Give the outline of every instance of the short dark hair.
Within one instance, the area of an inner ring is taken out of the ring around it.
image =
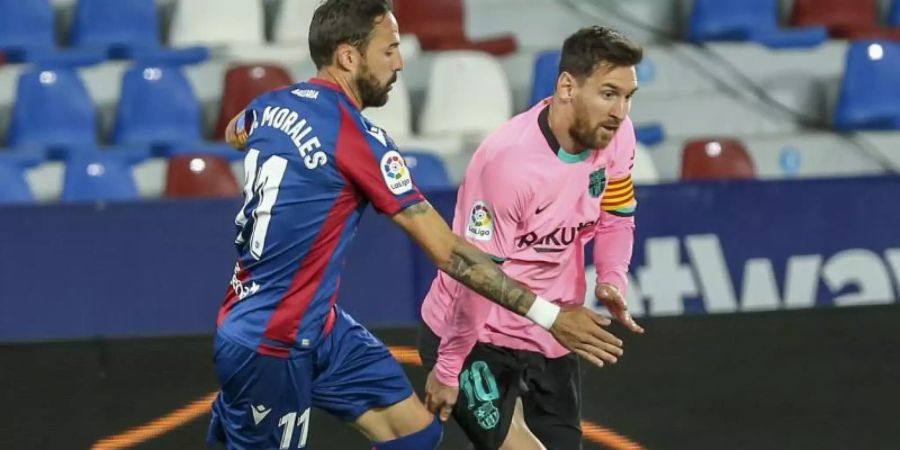
[[[617,31],[607,27],[599,26],[593,26],[579,30],[564,41],[559,68],[559,73],[567,72],[580,81],[589,76],[595,71],[598,65],[605,62],[617,67],[638,65],[644,56],[642,48]]]
[[[393,9],[390,0],[325,0],[315,11],[311,22],[308,39],[311,57],[317,68],[331,64],[334,51],[340,44],[350,44],[364,51],[370,40],[376,19],[389,13]]]

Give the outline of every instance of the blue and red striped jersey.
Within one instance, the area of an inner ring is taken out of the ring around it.
[[[368,121],[337,85],[323,80],[314,79],[259,96],[247,108],[245,115],[250,130],[245,161],[245,203],[236,216],[238,261],[217,321],[219,333],[260,353],[282,357],[314,348],[330,328],[346,250],[356,231],[361,214],[369,202],[381,213],[392,215],[423,200],[397,147],[384,131]]]

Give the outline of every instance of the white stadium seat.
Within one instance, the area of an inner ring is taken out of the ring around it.
[[[450,51],[438,53],[434,58],[429,79],[427,92],[419,129],[423,135],[475,135],[490,132],[512,116],[512,96],[509,84],[499,62],[492,55],[471,51]]]
[[[660,178],[654,162],[650,154],[650,150],[638,143],[635,149],[635,155],[632,172],[632,180],[636,185],[651,184],[659,183]]]
[[[179,0],[176,5],[169,37],[170,45],[176,46],[204,45],[213,47],[237,44],[254,44],[261,45],[265,42],[264,21],[264,12],[262,0]]]
[[[319,0],[281,0],[281,4],[275,19],[273,33],[273,41],[279,43],[283,43],[306,44],[308,40],[308,33],[313,14],[319,3]]]

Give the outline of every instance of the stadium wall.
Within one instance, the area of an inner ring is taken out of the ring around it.
[[[741,312],[897,303],[900,275],[900,209],[891,207],[900,193],[900,177],[871,177],[855,179],[803,180],[659,185],[638,187],[639,206],[629,301],[637,316]],[[212,333],[217,309],[229,285],[235,257],[233,216],[241,204],[239,199],[10,207],[0,209],[3,256],[0,269],[6,280],[0,292],[0,342],[113,336],[156,336]],[[416,323],[419,303],[436,271],[414,244],[385,218],[368,211],[349,254],[339,303],[362,322],[372,326],[402,326]],[[433,192],[427,196],[448,219],[455,203],[455,192]]]

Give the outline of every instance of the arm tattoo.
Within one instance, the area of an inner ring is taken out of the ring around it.
[[[401,213],[402,214],[408,217],[411,217],[421,215],[427,213],[431,208],[430,204],[426,201],[422,201],[404,209]]]
[[[528,312],[535,300],[535,294],[521,284],[506,275],[490,257],[465,241],[459,240],[454,247],[450,258],[446,264],[442,265],[441,270],[476,292],[511,311],[523,316]]]

